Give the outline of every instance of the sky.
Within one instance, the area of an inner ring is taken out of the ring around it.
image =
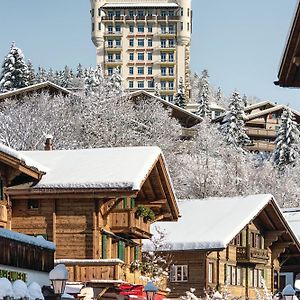
[[[261,100],[269,100],[279,103],[287,104],[300,111],[300,90],[276,87],[273,83],[277,78],[279,65],[296,5],[297,0],[192,0],[193,16],[193,27],[191,63],[191,71],[199,73],[204,69],[208,70],[210,77],[210,82],[216,87],[220,86],[226,96],[236,90],[250,97],[256,97]],[[66,65],[76,68],[79,62],[87,67],[95,65],[95,49],[91,41],[90,22],[90,0],[22,0],[0,0],[0,60],[1,64],[13,41],[22,49],[26,59],[30,59],[35,67],[42,66],[46,68],[61,69]]]

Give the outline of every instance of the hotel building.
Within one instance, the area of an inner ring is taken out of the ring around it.
[[[123,87],[131,91],[143,89],[154,93],[156,84],[163,99],[172,101],[180,78],[182,78],[185,86],[185,94],[189,98],[190,91],[190,49],[192,26],[192,19],[191,0],[145,0],[141,1],[135,0],[91,0],[92,40],[96,47],[97,64],[103,66],[104,74],[108,76],[112,74],[114,69],[118,67],[124,80]]]

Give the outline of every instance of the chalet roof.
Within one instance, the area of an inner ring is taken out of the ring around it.
[[[174,3],[163,3],[162,1],[160,2],[148,2],[148,3],[136,1],[135,3],[127,3],[125,2],[121,3],[120,2],[114,3],[107,3],[101,6],[103,8],[111,8],[128,7],[153,7],[172,8],[178,8],[179,6],[178,4]]]
[[[259,103],[254,103],[245,107],[244,111],[247,113],[248,111],[252,111],[253,110],[261,107],[268,106],[271,108],[271,107],[275,107],[277,104],[267,100],[266,101],[258,102]]]
[[[32,245],[43,248],[48,249],[55,251],[56,248],[54,243],[47,241],[41,236],[35,237],[16,232],[7,229],[1,228],[0,229],[0,238],[3,238],[17,241],[23,243]]]
[[[266,226],[279,226],[273,230],[285,229],[289,236],[285,238],[295,241],[299,248],[299,243],[296,237],[285,220],[281,212],[272,195],[268,194],[246,196],[185,200],[178,201],[181,213],[181,218],[176,222],[155,223],[154,227],[158,227],[166,232],[167,240],[164,246],[163,251],[173,250],[177,251],[182,250],[199,250],[224,249],[246,225],[254,220],[268,208],[269,215],[273,217],[272,225],[266,222]],[[151,244],[146,241],[143,247],[145,251],[151,250]]]
[[[282,87],[300,87],[300,75],[299,71],[300,61],[300,42],[299,38],[300,32],[300,1],[299,1],[295,10],[295,14],[292,21],[288,35],[286,44],[281,61],[280,68],[278,74],[278,80],[273,83]]]
[[[297,208],[289,208],[283,209],[283,213],[286,219],[295,233],[298,237],[300,240],[300,207],[295,207]]]
[[[15,90],[3,93],[0,93],[0,101],[2,101],[9,98],[18,98],[25,95],[32,93],[39,92],[43,90],[45,90],[52,94],[59,94],[67,95],[72,94],[72,92],[64,88],[49,81],[44,81],[46,82],[39,83],[25,87]]]
[[[25,155],[33,160],[38,162],[47,167],[48,171],[33,188],[89,188],[116,189],[139,190],[148,173],[151,169],[162,153],[158,147],[120,147],[118,148],[106,148],[90,149],[68,150],[42,151],[20,151],[21,155]]]
[[[130,93],[129,96],[131,98],[136,98],[139,96],[144,96],[148,98],[156,100],[163,104],[164,107],[169,108],[172,110],[172,117],[176,118],[181,124],[183,126],[189,128],[201,122],[202,122],[203,119],[195,114],[174,104],[155,95],[143,90],[138,90],[140,91],[135,91]]]

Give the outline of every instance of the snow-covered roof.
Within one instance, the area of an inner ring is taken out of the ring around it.
[[[297,208],[287,208],[283,210],[283,212],[284,216],[293,230],[294,232],[300,240],[300,207],[295,207]]]
[[[215,110],[226,111],[226,109],[222,106],[219,104],[215,102],[211,102],[209,105],[209,106],[211,110]]]
[[[124,264],[124,261],[121,260],[117,258],[115,259],[55,259],[55,264],[75,265],[82,265],[80,264],[87,265],[107,265]]]
[[[7,146],[1,143],[0,144],[0,152],[1,152],[20,161],[22,163],[28,167],[31,168],[35,169],[41,172],[46,172],[47,170],[47,168],[39,163],[35,161],[21,152]]]
[[[35,237],[16,232],[7,229],[1,228],[0,229],[0,237],[28,244],[48,249],[55,251],[56,249],[55,244],[51,242],[47,241],[41,236]]]
[[[264,101],[256,103],[251,104],[245,107],[245,112],[264,106],[269,105],[270,107],[274,107],[278,104],[276,104],[268,100],[267,100],[265,101]]]
[[[106,189],[139,190],[141,187],[149,172],[162,154],[158,147],[120,147],[118,148],[107,148],[91,149],[69,150],[41,151],[24,151],[20,153],[36,161],[37,161],[48,168],[47,172],[42,178],[34,187],[35,189],[42,188],[64,188],[68,189],[73,188],[83,189],[87,188],[102,189]]]
[[[9,98],[15,97],[19,95],[35,92],[41,89],[46,89],[50,88],[60,92],[66,95],[73,94],[71,91],[49,81],[44,81],[46,82],[43,82],[35,84],[25,87],[3,93],[0,93],[0,100],[3,100]]]
[[[100,7],[105,8],[109,8],[128,7],[154,7],[171,8],[176,8],[180,6],[176,3],[171,3],[155,2],[151,2],[145,3],[147,2],[140,2],[138,1],[134,3],[119,2],[117,3],[107,3]]]
[[[260,194],[256,195],[234,197],[214,198],[187,200],[183,200],[179,201],[179,205],[181,216],[177,222],[157,222],[152,225],[152,231],[156,227],[158,227],[166,232],[167,240],[162,250],[193,250],[216,249],[222,249],[226,248],[228,244],[240,231],[258,215],[271,200],[273,196],[269,194]],[[143,250],[148,251],[153,250],[149,241],[144,241]]]

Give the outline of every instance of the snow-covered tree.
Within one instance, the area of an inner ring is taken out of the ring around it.
[[[208,74],[207,70],[204,70],[202,74],[202,77],[200,81],[199,80],[199,84],[201,83],[201,87],[199,86],[199,93],[197,101],[199,105],[198,109],[196,113],[198,115],[202,117],[206,117],[211,118],[211,111],[209,105],[209,100],[210,92],[208,78],[209,77]]]
[[[10,50],[7,56],[6,56],[2,65],[2,71],[0,77],[0,91],[4,92],[21,88],[29,85],[29,74],[28,67],[24,59],[24,56],[21,49],[16,47],[13,42]]]
[[[224,118],[224,123],[221,127],[221,130],[224,135],[226,140],[228,144],[233,145],[236,149],[240,149],[244,146],[250,143],[250,140],[246,133],[245,126],[244,127],[245,121],[245,117],[243,101],[238,92],[234,91],[229,101],[229,111]]]
[[[158,84],[159,83],[155,82],[155,90],[154,95],[158,97],[161,97]]]
[[[82,65],[80,64],[82,63],[79,63],[76,70],[76,78],[84,78],[84,70]]]
[[[287,165],[294,165],[299,155],[299,139],[300,135],[294,115],[292,111],[288,106],[283,111],[281,118],[281,124],[279,128],[275,142],[276,146],[273,157],[274,163],[278,168],[279,170],[283,171]]]
[[[35,71],[32,63],[31,60],[28,60],[27,64],[28,68],[28,83],[29,85],[33,85],[35,82]]]
[[[48,80],[47,73],[46,69],[40,66],[39,65],[38,70],[36,76],[36,81],[37,83],[41,83],[46,81]]]
[[[111,75],[109,84],[112,91],[118,95],[122,95],[123,93],[122,83],[123,79],[121,75],[121,72],[119,66],[117,66],[117,67],[113,69],[113,74]]]
[[[178,89],[176,94],[175,95],[173,100],[174,104],[182,108],[185,108],[186,104],[186,99],[185,95],[184,88],[183,78],[181,77],[178,84]]]

